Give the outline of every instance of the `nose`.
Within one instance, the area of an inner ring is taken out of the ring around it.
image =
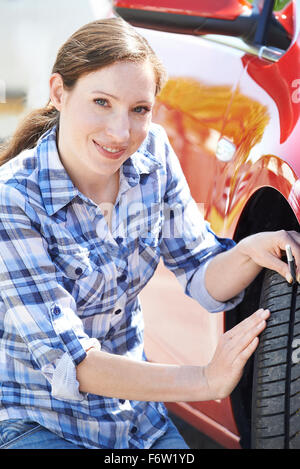
[[[106,130],[107,135],[116,143],[127,143],[129,139],[130,133],[130,122],[129,117],[127,112],[117,112],[119,113],[114,113],[110,117],[107,123]]]

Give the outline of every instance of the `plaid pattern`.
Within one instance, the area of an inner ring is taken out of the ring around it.
[[[194,297],[213,312],[233,305],[239,298],[225,305],[212,299],[201,284],[206,262],[219,252],[233,246],[233,241],[217,238],[202,219],[190,193],[178,162],[161,127],[153,124],[147,138],[137,152],[120,169],[120,189],[112,215],[112,227],[110,231],[100,208],[73,185],[60,161],[57,150],[55,127],[44,135],[34,149],[25,151],[0,168],[0,279],[1,283],[0,300],[0,419],[19,418],[35,421],[70,441],[88,448],[149,448],[166,430],[166,412],[164,404],[113,399],[79,392],[75,367],[85,358],[87,347],[96,346],[107,352],[127,355],[138,360],[145,359],[143,348],[143,322],[138,294],[153,274],[161,256],[180,281],[186,293]]]

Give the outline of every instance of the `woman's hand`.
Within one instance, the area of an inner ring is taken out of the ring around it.
[[[204,369],[204,375],[206,379],[206,384],[208,388],[208,393],[211,399],[221,399],[229,396],[238,383],[242,375],[244,366],[257,347],[259,341],[258,336],[266,326],[266,319],[271,315],[268,310],[260,309],[233,328],[222,335],[212,360]]]
[[[238,245],[239,250],[256,264],[259,266],[273,270],[277,272],[285,278],[290,283],[292,282],[292,278],[287,263],[281,260],[282,255],[285,253],[286,245],[290,245],[291,247],[297,268],[297,281],[300,282],[300,233],[293,231],[283,231],[269,232],[264,232],[253,235],[243,239]]]
[[[292,279],[287,262],[282,261],[282,255],[285,253],[286,245],[290,244],[297,268],[297,278],[300,282],[300,233],[293,231],[286,231],[282,230],[274,232],[264,232],[255,234],[245,238],[238,243],[235,247],[216,256],[210,261],[206,269],[205,284],[208,291],[212,297],[219,301],[224,302],[234,297],[248,286],[255,278],[264,267],[275,271],[281,275],[291,284]]]

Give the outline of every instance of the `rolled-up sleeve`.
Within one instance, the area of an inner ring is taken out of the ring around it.
[[[79,385],[76,379],[76,367],[86,356],[86,350],[92,347],[101,347],[96,339],[89,338],[85,332],[81,321],[76,312],[76,304],[74,299],[68,291],[56,280],[56,269],[48,253],[46,243],[39,230],[39,222],[33,209],[28,205],[20,192],[13,188],[6,185],[0,185],[0,266],[1,298],[5,308],[5,324],[6,334],[15,338],[11,352],[12,356],[17,356],[19,344],[25,343],[28,351],[29,361],[35,369],[39,369],[43,375],[51,385],[52,395],[58,399],[83,400],[84,396],[79,391]]]
[[[166,187],[164,199],[163,222],[162,232],[161,251],[165,265],[175,274],[187,295],[195,299],[206,309],[211,312],[217,312],[230,309],[242,301],[245,292],[240,292],[240,294],[224,303],[216,300],[209,294],[205,286],[205,272],[210,261],[218,254],[232,248],[235,244],[232,239],[218,237],[211,229],[209,223],[205,221],[196,203],[192,197],[189,188],[178,159],[169,143],[165,143],[166,164]]]
[[[244,296],[244,291],[242,291],[237,295],[229,300],[225,302],[221,302],[213,298],[208,292],[205,286],[205,277],[206,269],[208,265],[212,258],[212,257],[206,262],[201,264],[196,270],[195,274],[191,278],[188,288],[188,295],[196,300],[208,311],[213,313],[218,312],[225,311],[233,308],[241,302]]]

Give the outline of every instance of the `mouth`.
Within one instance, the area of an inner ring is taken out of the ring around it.
[[[120,158],[125,153],[126,149],[126,147],[114,147],[103,145],[98,144],[97,142],[93,140],[95,146],[99,153],[107,158],[115,160]]]

